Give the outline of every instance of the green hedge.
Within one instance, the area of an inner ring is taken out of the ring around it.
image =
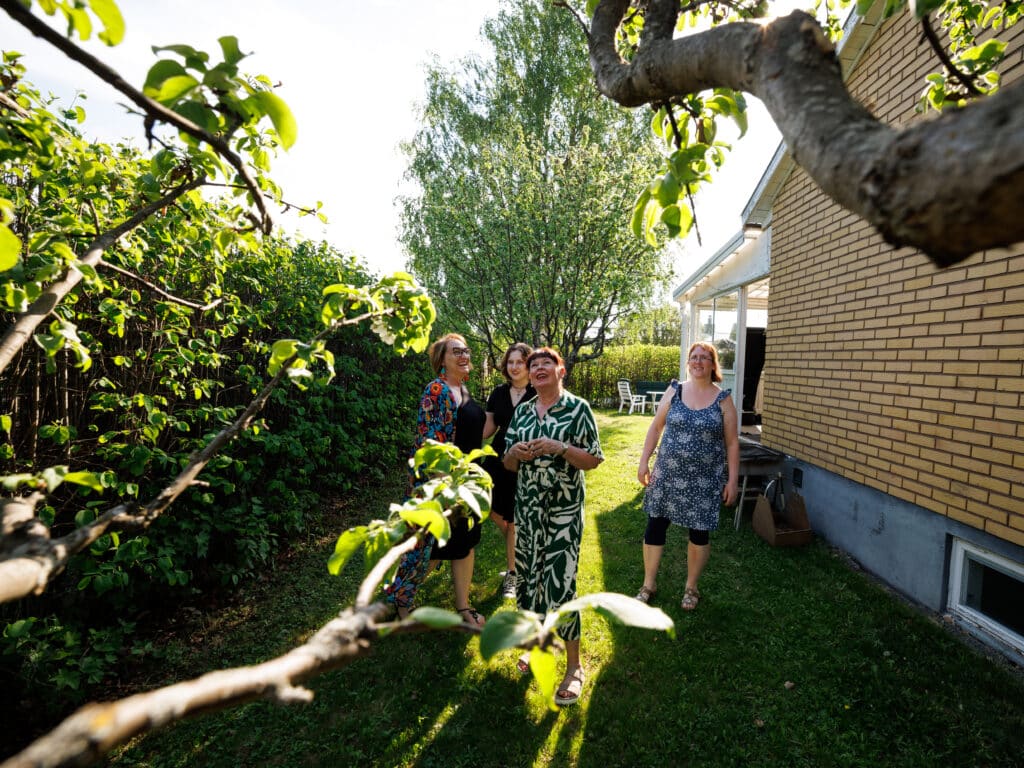
[[[618,404],[617,383],[618,379],[657,381],[668,381],[679,378],[680,348],[676,346],[632,345],[607,348],[600,358],[576,365],[565,387],[596,405]]]

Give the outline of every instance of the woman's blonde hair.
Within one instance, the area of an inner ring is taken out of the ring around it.
[[[707,352],[710,355],[712,364],[711,380],[714,384],[723,381],[717,349],[712,343],[704,341],[699,341],[692,344],[689,349],[687,355],[687,362],[695,349],[700,349]]]
[[[435,373],[440,374],[442,368],[444,364],[444,358],[447,351],[449,342],[454,341],[461,342],[462,346],[469,347],[464,337],[456,333],[449,333],[441,337],[431,344],[428,352],[431,366]]]

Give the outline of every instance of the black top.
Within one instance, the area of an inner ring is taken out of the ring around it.
[[[465,453],[482,446],[482,436],[486,419],[486,414],[479,404],[475,401],[463,389],[463,400],[457,411],[453,441],[456,446]]]
[[[512,405],[511,385],[507,383],[495,388],[488,399],[487,406],[487,411],[493,414],[497,429],[493,437],[492,446],[499,456],[503,455],[506,449],[505,442],[506,434],[516,406]],[[536,392],[531,384],[527,384],[526,390],[518,404],[526,402],[536,396]]]

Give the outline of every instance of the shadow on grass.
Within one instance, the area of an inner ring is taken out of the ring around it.
[[[734,531],[732,510],[722,512],[719,530],[711,534],[712,555],[701,579],[702,600],[696,611],[686,613],[679,606],[686,580],[686,528],[671,526],[653,603],[676,621],[677,639],[611,624],[593,629],[597,646],[607,631],[612,653],[600,663],[600,676],[592,677],[585,737],[579,757],[579,765],[664,765],[823,766],[1021,765],[1024,758],[1024,687],[1005,672],[847,566],[841,557],[819,541],[803,548],[773,549],[756,537],[747,523]],[[634,595],[642,582],[642,535],[646,524],[641,491],[596,518],[605,590]]]
[[[1024,684],[876,586],[820,541],[800,549],[772,549],[755,537],[748,524],[734,532],[730,513],[712,536],[711,558],[700,585],[704,598],[695,613],[678,608],[685,580],[686,531],[671,528],[654,603],[676,621],[677,637],[612,624],[593,614],[584,615],[583,656],[589,676],[579,705],[550,713],[533,682],[517,673],[513,650],[483,663],[476,639],[451,632],[387,637],[375,645],[372,655],[309,683],[317,696],[310,705],[255,704],[184,723],[141,740],[110,763],[121,766],[405,766],[424,768],[459,766],[752,766],[1019,766],[1024,752]],[[607,461],[588,475],[587,515],[578,592],[612,591],[633,595],[642,582],[641,539],[646,522],[635,468],[650,416],[597,414]],[[190,649],[191,667],[169,673],[186,676],[233,663],[261,661],[290,647],[353,600],[362,565],[352,562],[339,580],[327,575],[325,565],[333,540],[310,550],[302,566],[278,575],[265,595],[255,597],[244,622]],[[473,605],[489,616],[512,605],[499,597],[504,547],[493,524],[486,521],[473,584]],[[427,578],[420,602],[453,609],[449,569]],[[365,519],[382,516],[390,493],[378,491],[365,505]]]

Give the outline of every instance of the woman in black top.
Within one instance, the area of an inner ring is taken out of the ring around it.
[[[505,598],[516,599],[515,547],[515,526],[514,513],[516,489],[516,473],[506,470],[502,464],[501,457],[505,449],[505,436],[515,408],[520,404],[533,398],[537,394],[529,382],[529,373],[525,362],[533,350],[526,343],[518,342],[511,345],[504,354],[499,365],[500,370],[507,383],[495,388],[487,402],[484,438],[493,435],[492,447],[498,453],[498,457],[488,457],[483,464],[493,479],[491,518],[495,523],[505,540],[507,568],[503,581],[502,592]]]

